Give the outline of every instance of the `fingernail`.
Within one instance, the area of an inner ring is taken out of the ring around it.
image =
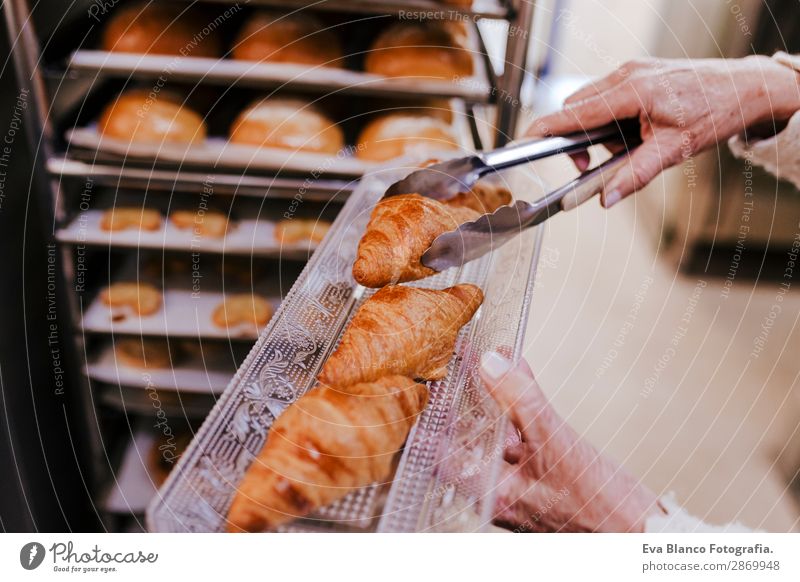
[[[604,204],[605,208],[609,208],[621,200],[622,196],[619,190],[614,189],[609,191],[605,193],[604,200]]]
[[[481,358],[481,369],[486,375],[495,380],[499,380],[504,376],[512,369],[513,365],[511,361],[505,358],[498,353],[491,351],[483,354]]]

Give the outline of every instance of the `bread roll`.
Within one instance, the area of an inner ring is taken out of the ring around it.
[[[253,14],[237,36],[233,50],[233,58],[240,60],[303,64],[339,67],[343,65],[343,52],[338,38],[332,31],[326,30],[319,20],[307,12],[286,15],[268,10],[260,10]]]
[[[317,244],[321,243],[330,228],[330,223],[321,220],[292,218],[282,220],[276,224],[274,234],[275,239],[278,243],[290,245],[308,241]]]
[[[124,365],[143,368],[168,368],[178,360],[180,352],[177,344],[170,345],[166,340],[158,339],[150,339],[131,337],[116,340],[114,349],[117,361]]]
[[[206,34],[202,32],[214,19],[204,17],[202,12],[177,3],[152,1],[154,2],[136,2],[116,10],[103,32],[102,41],[103,50],[117,52],[162,55],[176,55],[217,58],[222,54],[219,38],[215,31]]]
[[[161,226],[161,215],[157,210],[138,207],[115,207],[103,212],[100,223],[101,230],[109,232],[116,232],[130,229],[134,230],[153,231],[158,230]]]
[[[398,22],[383,31],[373,43],[365,60],[365,68],[366,72],[392,77],[414,77],[444,79],[451,79],[457,76],[471,76],[473,72],[473,59],[467,48],[467,35],[463,23],[455,22],[424,21],[422,22]]]
[[[362,131],[358,139],[357,156],[362,159],[372,161],[384,161],[405,155],[422,154],[432,151],[458,149],[458,143],[450,126],[439,118],[411,112],[398,112],[383,115],[371,121]]]
[[[344,136],[341,129],[315,107],[300,99],[280,98],[267,98],[254,103],[238,116],[233,124],[230,134],[230,142],[238,144],[306,151],[319,153],[334,154],[344,147]]]
[[[230,294],[225,297],[224,301],[217,306],[212,314],[212,320],[215,325],[222,328],[228,328],[248,324],[258,327],[265,325],[271,318],[273,314],[273,310],[269,301],[259,295],[245,293],[241,294]]]
[[[111,308],[127,308],[141,316],[151,315],[160,310],[163,301],[162,292],[150,284],[133,282],[119,282],[106,287],[100,294],[101,301]]]
[[[225,236],[229,226],[229,222],[227,216],[221,212],[211,211],[206,211],[202,213],[190,210],[176,210],[171,213],[170,220],[176,228],[183,230],[191,230],[193,236],[216,238],[221,238]]]
[[[205,124],[201,116],[182,104],[179,98],[166,92],[150,93],[144,90],[131,90],[121,95],[107,106],[98,123],[98,130],[103,136],[127,141],[145,143],[193,143],[202,142],[206,137],[207,132]]]

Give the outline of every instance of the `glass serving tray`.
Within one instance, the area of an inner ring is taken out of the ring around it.
[[[399,458],[393,480],[388,485],[363,487],[311,516],[283,526],[280,531],[480,531],[490,523],[497,473],[509,427],[482,385],[476,371],[483,352],[505,348],[517,356],[521,352],[541,240],[541,228],[533,228],[483,258],[410,285],[440,289],[459,283],[473,283],[484,289],[485,301],[473,319],[460,331],[446,378],[429,384],[430,397]],[[356,248],[372,209],[388,186],[411,171],[409,167],[379,170],[365,177],[342,209],[326,238],[313,256],[147,511],[148,529],[158,532],[224,532],[227,511],[248,465],[263,446],[272,422],[286,407],[314,385],[316,375],[358,306],[374,292],[357,285],[350,274]],[[542,183],[530,168],[518,168],[499,175],[517,199],[533,200],[545,193]]]

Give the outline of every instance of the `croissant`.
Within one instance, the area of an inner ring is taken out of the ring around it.
[[[477,218],[480,214],[471,208],[449,206],[418,194],[405,194],[382,199],[375,207],[359,244],[353,268],[353,276],[359,284],[372,288],[378,288],[389,284],[417,280],[431,275],[436,272],[420,263],[420,258],[436,237],[443,233],[456,229],[460,224]]]
[[[461,284],[440,291],[401,286],[385,286],[361,305],[342,337],[339,347],[325,362],[318,379],[325,384],[342,386],[360,382],[373,381],[386,374],[395,374],[428,380],[442,379],[447,373],[446,367],[452,356],[457,335],[461,327],[470,320],[482,302],[484,293],[477,287],[469,284]]]
[[[375,382],[358,384],[342,389],[321,386],[310,391],[294,403],[274,422],[265,444],[243,479],[228,514],[228,531],[262,531],[307,514],[344,496],[353,489],[389,479],[396,453],[402,447],[417,416],[423,409],[427,400],[427,390],[425,386],[402,376],[386,376]]]
[[[512,201],[512,193],[505,187],[495,181],[483,179],[475,183],[469,191],[459,193],[443,202],[449,206],[464,207],[471,208],[481,214],[495,212],[500,206],[509,205]],[[426,168],[432,165],[440,163],[441,159],[431,158],[420,164],[418,168]]]
[[[481,214],[494,212],[501,206],[509,205],[512,200],[512,194],[508,189],[500,185],[487,182],[478,182],[471,188],[469,192],[461,192],[454,197],[446,201],[447,205],[454,207],[470,208]]]

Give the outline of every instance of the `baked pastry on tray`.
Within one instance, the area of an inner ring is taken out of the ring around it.
[[[439,116],[429,115],[411,110],[390,113],[379,116],[368,123],[361,132],[357,140],[357,157],[365,160],[378,162],[385,161],[405,155],[422,154],[439,150],[453,150],[459,147],[451,125]]]
[[[180,358],[180,349],[176,343],[170,345],[166,340],[130,337],[116,340],[114,347],[116,359],[120,364],[140,368],[168,368]]]
[[[180,3],[168,2],[136,2],[117,8],[102,33],[102,50],[125,53],[137,53],[155,55],[168,55],[216,58],[222,54],[219,34],[202,35],[201,31],[213,20],[209,13],[196,7],[188,8]]]
[[[101,302],[112,308],[128,308],[140,316],[146,316],[154,314],[161,308],[163,300],[162,292],[148,283],[126,282],[119,282],[106,287],[100,294]]]
[[[269,10],[260,10],[252,14],[237,35],[232,52],[234,59],[239,60],[285,63],[339,67],[343,66],[343,53],[340,41],[334,32],[326,28],[321,21],[308,11],[300,13],[286,14]]]
[[[305,515],[344,496],[353,489],[389,479],[396,454],[402,447],[417,417],[427,402],[427,387],[403,376],[384,376],[381,380],[338,388],[322,385],[312,389],[290,406],[273,424],[264,447],[253,461],[241,483],[228,514],[228,532],[261,531]]]
[[[366,72],[392,77],[412,77],[450,80],[456,77],[470,77],[473,73],[473,59],[468,49],[468,40],[464,23],[455,21],[428,21],[413,22],[405,21],[394,23],[379,34],[365,57],[365,68]]]
[[[397,374],[425,380],[437,380],[446,376],[458,332],[472,317],[483,301],[483,292],[472,284],[460,284],[443,290],[422,289],[404,286],[389,286],[382,288],[360,306],[344,333],[337,349],[326,361],[318,377],[321,382],[329,385],[344,386],[355,383],[373,381],[387,374]]]
[[[330,224],[326,221],[313,219],[307,219],[293,218],[279,221],[275,227],[274,236],[277,243],[290,245],[308,241],[316,244],[321,243],[330,228]]]
[[[304,151],[326,154],[335,154],[345,146],[344,134],[339,126],[314,105],[301,99],[278,97],[268,97],[254,102],[235,119],[230,131],[230,142],[234,144]]]
[[[214,309],[212,316],[212,320],[215,325],[222,328],[229,328],[244,325],[251,325],[258,327],[265,325],[271,318],[273,314],[272,306],[267,299],[258,295],[245,293],[241,294],[227,294],[223,302]]]
[[[294,402],[274,421],[263,447],[240,483],[228,514],[228,532],[263,531],[308,514],[345,496],[350,490],[391,479],[394,460],[427,401],[427,388],[414,380],[437,380],[446,377],[459,331],[473,317],[483,301],[482,289],[470,284],[461,284],[442,290],[386,285],[361,304],[343,334],[337,348],[327,359],[318,376],[319,385]],[[414,194],[388,198],[376,206],[356,261],[357,278],[373,280],[377,287],[382,279],[417,278],[425,276],[418,257],[436,235],[478,215],[475,210],[457,205],[449,206]]]
[[[470,192],[461,192],[446,202],[448,206],[456,206],[466,208],[470,208],[480,214],[493,212],[501,206],[507,205],[512,202],[512,195],[510,191],[501,185],[487,181],[480,181],[471,187]]]
[[[165,143],[186,144],[203,142],[207,134],[206,125],[202,117],[185,105],[177,95],[164,91],[160,92],[156,98],[152,97],[148,91],[141,89],[134,89],[125,92],[107,105],[98,122],[98,132],[105,137],[129,142],[158,144]]]
[[[228,217],[223,213],[215,211],[206,211],[202,214],[196,211],[188,210],[175,210],[170,215],[170,220],[175,227],[182,230],[191,230],[194,236],[216,238],[222,238],[226,235],[229,225]]]
[[[469,207],[452,206],[417,194],[403,194],[382,199],[375,207],[359,245],[352,275],[358,283],[367,287],[376,288],[390,284],[416,280],[435,274],[433,270],[423,266],[420,260],[425,251],[439,234],[456,229],[460,224],[476,219],[480,214]]]
[[[339,347],[328,359],[319,377],[320,384],[291,405],[273,423],[265,444],[240,483],[228,515],[228,532],[261,531],[305,515],[344,496],[354,489],[390,479],[396,454],[403,446],[411,428],[427,402],[427,388],[410,378],[440,379],[446,375],[458,332],[472,317],[482,301],[484,295],[476,286],[463,284],[442,291],[399,287],[385,287],[363,303],[345,332]]]
[[[103,212],[100,222],[100,227],[103,231],[112,232],[116,232],[126,230],[134,230],[153,231],[158,230],[161,226],[161,215],[156,209],[148,209],[140,207],[114,207]]]

